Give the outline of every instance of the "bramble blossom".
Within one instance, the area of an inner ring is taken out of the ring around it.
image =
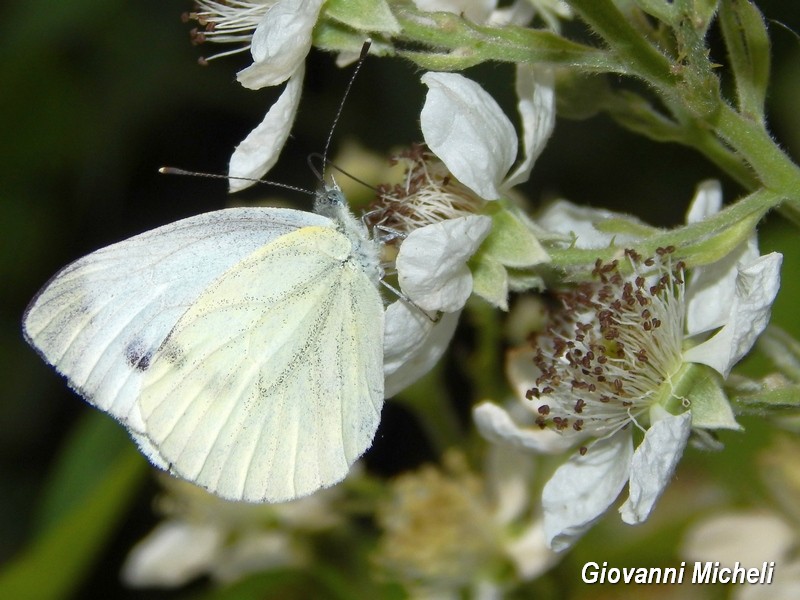
[[[760,257],[753,237],[720,261],[694,270],[688,280],[676,247],[660,248],[653,257],[644,257],[629,249],[616,261],[595,263],[592,280],[558,295],[564,308],[552,320],[547,330],[535,336],[532,350],[514,356],[509,366],[512,382],[531,413],[529,424],[519,423],[504,409],[487,401],[475,408],[474,419],[485,438],[540,452],[559,452],[570,446],[581,449],[557,470],[543,490],[545,528],[550,546],[558,551],[567,548],[603,514],[628,482],[629,496],[620,508],[623,521],[633,524],[645,521],[673,474],[691,431],[722,428],[739,429],[719,381],[748,351],[767,324],[772,303],[778,291],[781,254],[773,253]],[[722,198],[716,183],[703,184],[689,211],[689,221],[701,219],[719,209]],[[589,247],[607,234],[581,223],[561,223],[565,231],[585,231]],[[634,431],[643,430],[644,438],[634,452]],[[580,234],[571,241],[579,247],[585,242]]]

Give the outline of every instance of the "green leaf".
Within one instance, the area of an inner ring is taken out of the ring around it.
[[[736,86],[738,105],[740,113],[760,122],[764,122],[764,103],[769,79],[770,65],[770,46],[769,37],[763,17],[755,4],[747,0],[722,0],[719,13],[719,20]]]
[[[35,598],[39,600],[59,599],[71,596],[89,569],[106,542],[113,534],[124,515],[133,494],[146,470],[147,463],[130,443],[127,450],[115,456],[101,481],[79,490],[80,499],[61,514],[59,519],[34,539],[26,549],[8,563],[0,574],[0,598],[16,599]]]

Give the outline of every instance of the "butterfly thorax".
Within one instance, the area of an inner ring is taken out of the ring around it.
[[[380,249],[378,243],[371,238],[369,231],[365,225],[351,213],[341,190],[334,183],[333,187],[326,187],[315,194],[314,212],[331,219],[336,223],[336,228],[352,242],[353,251],[351,256],[360,268],[364,270],[377,285],[383,276],[383,272],[380,260]]]

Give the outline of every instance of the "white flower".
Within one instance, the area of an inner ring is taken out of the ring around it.
[[[594,272],[596,282],[581,285],[561,296],[565,308],[546,332],[539,335],[525,376],[517,383],[538,427],[519,425],[503,408],[487,402],[475,408],[474,417],[481,434],[493,441],[502,441],[535,451],[561,451],[563,444],[584,445],[553,476],[544,489],[545,528],[550,546],[559,551],[568,547],[601,516],[628,482],[629,497],[619,509],[625,523],[644,522],[673,474],[692,428],[738,428],[728,403],[714,375],[698,364],[709,365],[725,378],[733,365],[748,351],[766,325],[772,303],[779,288],[780,253],[758,257],[754,238],[733,252],[736,258],[696,270],[688,284],[683,281],[683,264],[671,258],[675,248],[660,249],[655,257],[644,258],[626,249],[624,262],[631,273],[623,276],[618,260],[605,264],[598,260]],[[690,219],[699,212],[697,206],[717,206],[718,186],[704,183],[692,205]],[[633,450],[633,429],[648,427],[641,445]],[[710,318],[702,304],[711,297],[720,309]],[[574,223],[573,231],[588,231],[586,223]],[[557,444],[551,432],[558,432],[564,440]],[[515,361],[514,373],[526,372]],[[589,244],[596,243],[596,236],[589,235]],[[573,242],[581,247],[581,234]]]
[[[494,200],[502,197],[508,189],[527,180],[535,160],[541,152],[554,127],[555,119],[555,104],[553,74],[549,69],[519,65],[517,69],[516,84],[519,110],[523,126],[524,158],[513,172],[509,172],[518,155],[518,140],[513,126],[494,99],[475,82],[455,73],[426,73],[421,80],[430,88],[420,116],[422,132],[426,143],[459,181],[485,200]]]
[[[765,562],[774,564],[773,579],[769,585],[767,597],[776,600],[794,600],[800,596],[800,561],[796,556],[798,537],[796,530],[775,512],[752,511],[728,512],[714,515],[692,526],[684,539],[682,555],[691,561],[719,563],[723,567],[733,568],[736,562],[745,567],[760,567]],[[764,586],[757,584],[736,585],[731,597],[735,600],[757,600],[764,597]]]
[[[385,312],[384,348],[385,395],[389,397],[412,383],[431,369],[445,351],[455,330],[460,313],[472,291],[472,274],[466,262],[477,250],[491,230],[491,218],[479,215],[471,215],[429,224],[413,231],[402,241],[395,263],[402,292],[408,300],[401,298],[390,305]]]
[[[284,90],[279,98],[266,114],[263,120],[237,147],[232,154],[228,173],[232,177],[259,179],[277,162],[280,151],[287,140],[296,115],[302,90],[305,57],[311,48],[311,35],[324,0],[279,0],[269,8],[253,34],[251,48],[254,63],[238,73],[237,78],[242,85],[250,89],[258,89],[287,82]],[[240,179],[230,179],[230,191],[235,192],[250,186],[252,182]]]
[[[375,558],[389,576],[403,584],[412,598],[459,598],[466,589],[471,591],[470,598],[502,598],[504,589],[539,576],[557,562],[558,556],[546,547],[540,519],[531,518],[528,514],[530,481],[533,473],[531,457],[507,448],[493,447],[490,451],[482,477],[469,470],[462,455],[452,451],[444,454],[444,469],[429,465],[396,478],[390,485],[390,497],[378,510],[378,523],[383,533]]]
[[[246,179],[259,179],[276,163],[280,152],[289,136],[297,111],[302,90],[305,58],[311,47],[312,33],[324,0],[233,0],[226,2],[214,0],[198,0],[196,11],[188,14],[187,18],[195,20],[205,28],[202,32],[193,31],[193,40],[197,43],[212,42],[237,44],[237,48],[211,56],[209,60],[250,49],[254,63],[238,73],[237,78],[243,86],[253,90],[286,83],[284,91],[259,124],[235,149],[229,164],[229,176],[236,179],[229,179],[230,192],[236,192],[253,184]]]
[[[526,157],[511,175],[506,175],[517,155],[517,138],[513,127],[496,102],[476,83],[457,74],[428,72],[421,80],[430,87],[421,116],[421,127],[427,143],[440,159],[440,163],[422,149],[414,149],[403,157],[411,162],[405,186],[385,191],[382,207],[373,211],[372,229],[382,228],[402,240],[394,262],[401,291],[411,303],[401,299],[387,309],[385,333],[385,367],[387,396],[395,393],[429,370],[442,354],[454,331],[459,314],[474,289],[473,273],[467,264],[493,230],[493,217],[477,214],[487,201],[500,198],[500,189],[506,190],[527,178],[554,125],[553,75],[549,71],[520,67],[517,73],[518,104],[523,123]],[[505,242],[495,243],[496,255],[483,257],[495,274],[491,292],[482,295],[504,309],[510,280],[505,267],[525,268],[549,258],[519,217],[511,216],[504,221],[506,235],[512,227],[514,251],[509,251]],[[438,323],[421,311],[443,315]]]
[[[167,518],[132,548],[122,568],[122,579],[131,587],[159,587],[172,588],[184,585],[199,576],[207,574],[219,581],[230,582],[252,573],[283,567],[305,565],[309,560],[310,547],[302,535],[329,529],[341,521],[331,506],[341,495],[341,487],[330,488],[291,502],[261,505],[225,501],[193,485],[180,480],[164,476],[159,479],[168,492],[158,499],[158,507]]]

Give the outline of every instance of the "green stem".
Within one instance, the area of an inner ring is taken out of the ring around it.
[[[722,108],[718,113],[714,122],[717,134],[750,164],[763,186],[793,202],[800,202],[800,169],[778,146],[761,124],[742,116],[727,104],[723,104]]]
[[[691,267],[712,262],[746,238],[763,215],[782,201],[783,196],[766,189],[761,189],[702,221],[654,235],[639,243],[631,245],[641,254],[645,256],[652,255],[658,247],[673,246],[679,250],[680,257],[685,259]],[[597,258],[606,261],[614,260],[620,252],[619,247],[613,246],[605,249],[547,248],[554,266],[563,268],[582,269],[590,269]]]
[[[674,90],[679,79],[673,74],[671,61],[648,42],[637,29],[632,26],[628,20],[610,0],[570,0],[569,4],[577,11],[582,19],[612,48],[623,63],[645,80],[661,90]]]

